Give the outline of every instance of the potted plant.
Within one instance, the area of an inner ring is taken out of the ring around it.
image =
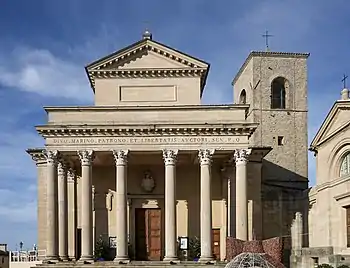
[[[201,248],[200,239],[196,236],[194,237],[189,239],[189,244],[188,248],[189,248],[188,252],[188,256],[189,260],[192,260],[197,262],[200,256],[201,252]]]
[[[107,241],[106,243],[101,235],[96,242],[95,249],[95,259],[98,261],[103,261],[108,260],[109,254],[109,247],[107,243]]]

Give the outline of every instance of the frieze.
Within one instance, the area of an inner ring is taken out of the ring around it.
[[[246,141],[239,136],[198,136],[194,137],[178,136],[172,136],[170,137],[105,137],[107,138],[100,137],[78,138],[74,137],[68,138],[47,138],[47,144],[50,145],[138,145],[142,145],[146,144],[153,145],[163,145],[190,144],[238,144]]]

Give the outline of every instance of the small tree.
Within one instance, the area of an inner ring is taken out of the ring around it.
[[[95,249],[95,258],[98,260],[107,260],[109,256],[109,247],[107,242],[105,242],[102,236],[103,235],[101,235],[96,242]]]
[[[189,243],[188,256],[190,260],[195,260],[199,258],[200,257],[201,249],[201,245],[200,240],[196,235],[194,238],[190,238],[189,241]]]

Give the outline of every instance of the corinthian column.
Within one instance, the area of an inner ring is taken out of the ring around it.
[[[165,165],[165,254],[164,261],[176,261],[178,260],[176,252],[176,162],[177,158],[178,150],[168,150],[164,149],[163,152],[163,157]]]
[[[128,150],[121,150],[115,151],[114,149],[113,153],[115,161],[116,167],[116,241],[117,245],[116,252],[116,256],[114,260],[120,263],[127,262],[129,261],[128,250],[128,244],[127,221],[127,160]]]
[[[78,151],[78,154],[81,161],[81,171],[82,169],[81,180],[82,185],[81,192],[81,229],[82,227],[81,235],[82,239],[81,244],[81,254],[80,261],[93,262],[93,223],[92,200],[92,164],[94,157],[94,153],[91,149],[90,151]]]
[[[200,177],[201,175],[200,184],[200,212],[201,228],[200,232],[201,246],[201,255],[199,261],[204,262],[213,261],[212,248],[212,209],[211,186],[211,169],[212,157],[214,153],[214,150],[200,149],[198,155],[200,163]]]
[[[68,210],[67,195],[68,197],[67,190],[67,170],[65,166],[62,162],[58,162],[58,196],[59,226],[59,256],[62,261],[68,261]]]
[[[47,162],[47,234],[46,257],[46,261],[58,261],[58,190],[57,173],[57,169],[58,151],[45,151],[44,154],[46,158]]]
[[[248,209],[247,186],[247,166],[248,158],[251,152],[251,149],[239,149],[234,151],[234,156],[236,164],[236,238],[246,241],[248,240]]]
[[[67,172],[67,178],[68,206],[68,258],[71,260],[75,261],[76,259],[76,246],[77,224],[77,187],[76,176],[75,172],[71,167]]]

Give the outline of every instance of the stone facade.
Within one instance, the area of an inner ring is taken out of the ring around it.
[[[349,209],[350,203],[349,190],[350,168],[350,142],[349,137],[350,133],[349,124],[350,108],[349,91],[343,88],[341,95],[341,99],[335,102],[313,140],[309,149],[313,151],[316,159],[316,185],[310,190],[309,197],[310,202],[308,224],[309,222],[309,248],[303,248],[303,256],[305,262],[316,261],[319,263],[329,263],[335,265],[341,263],[345,263],[349,264],[350,230],[350,213]]]
[[[250,104],[247,121],[260,123],[249,141],[251,146],[270,146],[274,149],[265,157],[262,163],[261,185],[263,213],[264,238],[279,236],[288,236],[292,220],[296,211],[302,211],[307,216],[307,197],[308,181],[307,177],[308,171],[307,144],[308,140],[307,131],[307,62],[308,54],[300,53],[252,52],[233,80],[235,104],[242,101],[241,95],[244,90],[246,97],[246,102]],[[285,107],[271,107],[272,99],[271,86],[274,80],[280,77],[285,79]]]
[[[162,259],[168,262],[177,261],[177,237],[200,237],[201,247],[200,261],[207,262],[216,259],[226,260],[226,237],[231,236],[243,240],[264,239],[276,236],[289,236],[289,227],[296,209],[302,206],[304,192],[307,188],[307,110],[306,59],[309,54],[257,52],[251,53],[234,81],[235,105],[200,105],[210,64],[156,42],[148,32],[143,39],[86,67],[86,71],[95,95],[95,105],[84,107],[45,107],[48,117],[48,123],[37,127],[37,131],[45,138],[46,148],[28,149],[38,168],[38,248],[47,250],[47,261],[67,260],[93,261],[94,245],[99,237],[117,244],[115,262],[127,262],[130,258],[147,259]],[[283,76],[286,81],[277,88],[284,108],[269,107],[273,79]],[[147,246],[146,256],[141,256],[143,251],[142,244]],[[247,90],[245,99],[240,95],[243,88]],[[146,235],[138,231],[143,228],[147,229]],[[145,220],[145,226],[139,226]]]

